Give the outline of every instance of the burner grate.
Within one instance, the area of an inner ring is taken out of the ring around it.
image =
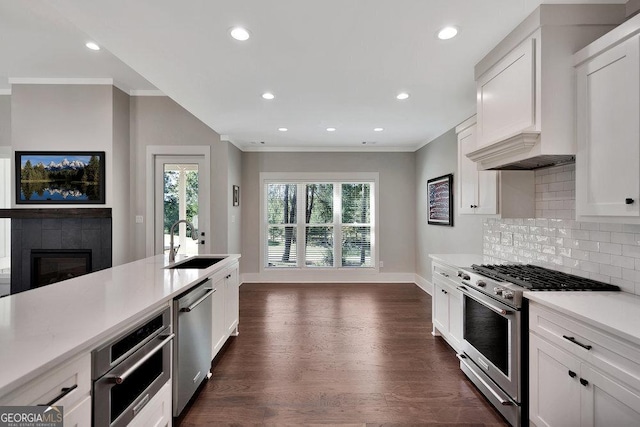
[[[472,265],[473,270],[483,275],[502,281],[506,281],[523,287],[529,290],[540,291],[553,291],[557,290],[572,291],[620,291],[619,287],[602,282],[549,269],[529,264],[479,265]]]

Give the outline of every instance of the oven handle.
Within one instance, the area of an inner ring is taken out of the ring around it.
[[[477,379],[484,385],[486,389],[490,391],[493,395],[500,403],[501,405],[505,406],[509,406],[513,404],[513,403],[508,400],[506,400],[503,398],[493,390],[492,386],[491,386],[482,378],[479,375],[475,374],[476,379]],[[457,358],[459,359],[461,363],[463,363],[468,366],[469,366],[467,362],[463,359],[467,358],[461,354],[456,354]]]
[[[469,292],[468,292],[466,287],[462,286],[458,286],[457,289],[461,291],[464,295],[472,299],[493,311],[503,316],[508,316],[514,313],[508,310],[503,309],[487,302],[480,299],[476,297]]]
[[[156,353],[159,351],[169,342],[176,336],[173,332],[172,334],[168,335],[164,340],[148,353],[144,356],[128,369],[123,373],[117,376],[110,377],[110,380],[117,384],[121,384],[136,370]]]

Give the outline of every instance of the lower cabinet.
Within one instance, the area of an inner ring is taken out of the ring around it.
[[[215,357],[226,341],[231,336],[236,336],[238,333],[239,309],[239,291],[238,264],[237,263],[213,277],[214,289],[216,290],[212,296],[212,346],[212,359]]]
[[[455,270],[451,267],[434,262],[432,280],[433,284],[432,311],[433,335],[441,335],[456,351],[460,351],[463,332],[462,327],[462,295],[457,288],[457,281],[452,279],[455,277]]]
[[[638,389],[639,373],[628,363],[623,361],[635,351],[615,353],[618,345],[596,341],[593,335],[587,338],[586,329],[571,328],[572,324],[563,324],[561,316],[547,317],[534,308],[532,312],[531,321],[532,330],[529,334],[530,420],[536,427],[569,427],[574,426],[603,427],[614,426],[619,427],[640,425],[640,389]],[[545,332],[546,327],[560,332],[558,336],[550,332]],[[610,362],[603,361],[604,356],[609,358]]]
[[[0,406],[21,406],[38,405],[63,406],[64,426],[91,426],[91,357],[89,353],[85,353],[71,359],[50,370],[8,394],[0,398]]]
[[[171,381],[168,381],[160,390],[138,414],[127,427],[163,427],[172,425],[172,406]],[[67,426],[65,421],[65,427]]]

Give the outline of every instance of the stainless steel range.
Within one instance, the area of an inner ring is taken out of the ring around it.
[[[458,287],[463,296],[463,332],[462,353],[458,355],[461,368],[469,378],[512,426],[527,425],[528,359],[528,322],[527,303],[523,296],[524,290],[541,291],[619,291],[619,287],[533,265],[513,264],[500,265],[474,265],[470,268],[461,269],[458,274],[462,284]]]

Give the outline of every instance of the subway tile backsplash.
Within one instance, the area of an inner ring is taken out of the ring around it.
[[[585,222],[575,221],[575,164],[535,170],[536,194],[536,218],[522,219],[501,219],[489,218],[485,220],[483,230],[483,252],[486,262],[498,263],[505,262],[517,262],[534,264],[601,281],[619,286],[623,291],[640,295],[640,225]]]

